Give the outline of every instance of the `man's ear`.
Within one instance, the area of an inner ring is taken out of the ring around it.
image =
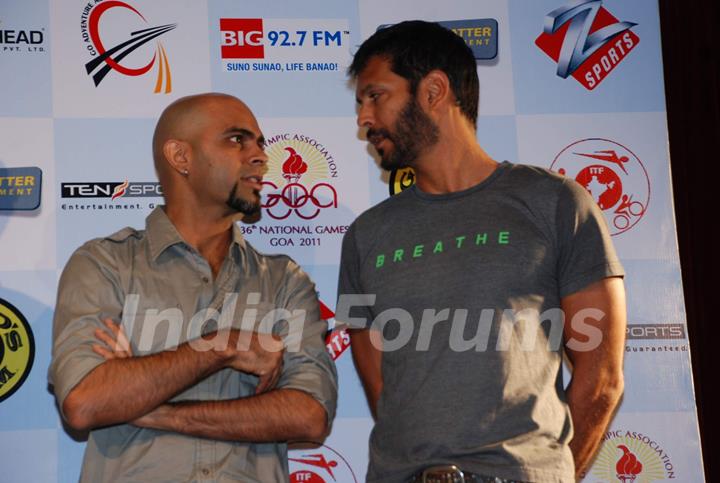
[[[172,169],[181,174],[187,176],[191,170],[191,149],[188,143],[186,142],[173,139],[168,139],[163,146],[163,153],[166,160],[168,162]]]
[[[454,96],[451,90],[448,76],[445,72],[436,69],[429,72],[420,82],[418,86],[418,100],[427,110],[434,110],[445,103],[454,104]]]

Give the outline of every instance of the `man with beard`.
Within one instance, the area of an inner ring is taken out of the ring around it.
[[[351,325],[352,354],[376,422],[370,438],[369,482],[504,482],[509,481],[572,482],[589,463],[623,391],[622,361],[625,324],[623,273],[599,209],[581,185],[541,168],[495,161],[477,144],[476,133],[479,85],[474,55],[459,36],[436,24],[412,20],[379,30],[360,46],[348,71],[355,79],[359,124],[380,156],[383,169],[413,167],[417,184],[366,211],[352,224],[343,241],[336,319]],[[563,352],[572,363],[572,379],[565,390],[562,372]]]
[[[267,162],[263,136],[253,114],[243,102],[226,94],[205,94],[179,99],[161,114],[153,138],[153,154],[166,205],[155,209],[147,218],[145,230],[124,229],[108,237],[87,242],[72,255],[61,277],[54,321],[53,357],[49,373],[64,420],[76,430],[90,430],[80,481],[94,482],[145,481],[288,481],[287,440],[322,440],[333,418],[337,391],[335,368],[324,347],[325,321],[321,320],[315,287],[304,272],[288,256],[262,256],[245,241],[234,221],[259,214],[261,185]]]

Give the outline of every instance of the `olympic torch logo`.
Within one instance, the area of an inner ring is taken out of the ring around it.
[[[618,449],[622,450],[623,454],[616,464],[616,470],[618,479],[624,483],[629,483],[634,482],[637,477],[642,471],[643,465],[631,451],[624,445],[618,445]]]
[[[293,214],[304,220],[315,219],[323,209],[338,207],[338,197],[335,189],[330,183],[321,180],[333,177],[335,164],[326,149],[315,140],[305,136],[285,134],[270,139],[267,151],[270,158],[268,177],[262,184],[270,188],[262,206],[270,217],[277,220],[285,220]]]

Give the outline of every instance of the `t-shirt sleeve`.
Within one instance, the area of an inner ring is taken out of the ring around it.
[[[607,277],[624,276],[624,271],[615,251],[602,211],[587,191],[574,180],[564,178],[556,209],[556,218],[558,238],[558,279],[561,298],[576,292],[595,282]]]
[[[105,263],[83,246],[73,254],[64,269],[59,283],[57,300],[53,322],[53,339],[52,358],[48,372],[48,380],[53,386],[61,412],[63,403],[70,391],[90,372],[105,361],[103,357],[93,351],[91,347],[99,341],[94,335],[94,331],[99,328],[105,330],[102,320],[109,317],[119,322],[122,312],[122,291],[117,275],[109,264]]]
[[[334,419],[337,402],[337,375],[335,365],[326,349],[325,342],[327,322],[320,317],[320,308],[314,284],[295,262],[290,262],[287,272],[286,294],[284,308],[294,315],[289,318],[280,335],[286,342],[283,371],[277,386],[279,388],[300,390],[308,394],[321,404],[326,411],[329,423]]]
[[[360,329],[370,327],[374,317],[369,307],[373,304],[372,294],[367,294],[360,279],[361,265],[361,257],[357,248],[356,231],[356,225],[352,224],[344,236],[342,247],[338,286],[338,298],[335,321],[345,324],[351,328]]]

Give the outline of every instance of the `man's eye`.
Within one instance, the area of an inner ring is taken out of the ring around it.
[[[230,139],[231,141],[238,144],[242,144],[244,140],[244,137],[240,135],[233,135],[235,136],[231,136]]]

